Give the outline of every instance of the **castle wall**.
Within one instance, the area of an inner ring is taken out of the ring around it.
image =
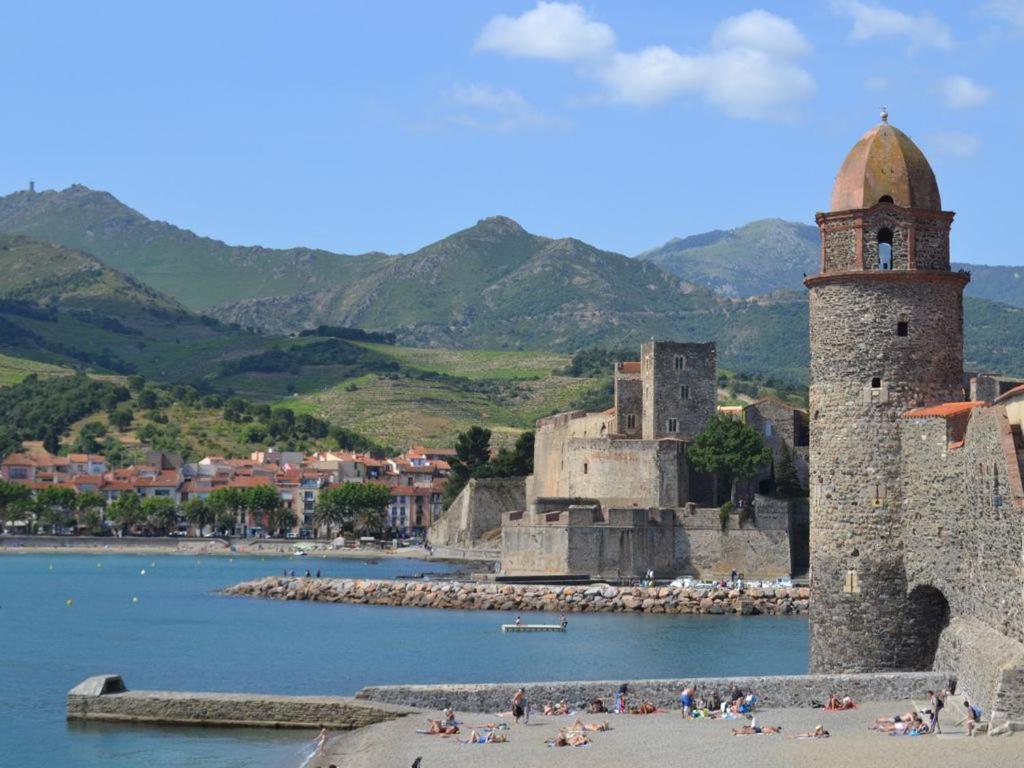
[[[737,514],[732,514],[724,531],[716,508],[702,508],[677,510],[674,532],[674,569],[677,574],[687,574],[703,578],[727,578],[733,570],[744,574],[746,578],[771,578],[789,576],[791,572],[791,555],[788,506],[787,502],[759,496],[757,502],[756,521],[747,523],[741,528]]]
[[[450,506],[428,530],[428,542],[435,547],[474,547],[484,534],[501,527],[502,513],[526,508],[526,490],[525,477],[512,478],[491,478],[471,479]]]
[[[810,413],[811,570],[814,611],[811,630],[812,671],[871,671],[920,668],[931,663],[920,637],[902,630],[908,608],[902,597],[907,594],[902,553],[892,545],[902,532],[899,414],[915,406],[962,399],[962,279],[955,275],[923,275],[910,271],[809,278],[811,355]],[[908,336],[897,336],[897,321],[909,322]]]
[[[937,589],[948,603],[951,622],[942,632],[936,663],[957,671],[966,693],[988,709],[993,708],[1004,664],[1024,661],[1024,593],[1006,586],[1024,584],[1022,557],[1024,537],[1024,493],[1006,409],[999,406],[974,409],[965,432],[943,418],[905,418],[901,422],[904,495],[904,541],[908,590],[924,587]],[[1017,704],[1018,714],[1024,718],[1024,702]]]

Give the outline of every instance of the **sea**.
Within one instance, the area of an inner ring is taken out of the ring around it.
[[[0,767],[107,768],[201,766],[212,768],[299,768],[312,749],[314,732],[67,723],[65,719],[66,692],[85,678],[99,674],[121,674],[129,689],[348,695],[370,684],[605,679],[626,682],[630,679],[751,674],[800,674],[807,670],[808,626],[803,617],[674,616],[621,614],[570,614],[567,634],[501,634],[499,613],[275,601],[219,595],[217,590],[241,581],[291,571],[320,570],[323,577],[389,578],[416,572],[449,573],[453,566],[392,558],[373,560],[239,556],[190,557],[177,555],[3,554],[0,565]]]

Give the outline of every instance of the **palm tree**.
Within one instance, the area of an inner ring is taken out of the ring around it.
[[[197,536],[202,536],[203,529],[214,522],[215,516],[209,506],[203,498],[195,497],[190,499],[183,505],[182,510],[187,521],[195,527]]]
[[[274,532],[282,532],[286,534],[289,530],[295,526],[297,518],[293,509],[287,506],[279,505],[278,507],[268,512],[267,516],[269,525]]]

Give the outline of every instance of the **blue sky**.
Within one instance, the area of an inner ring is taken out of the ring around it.
[[[671,238],[773,216],[808,222],[828,203],[831,183],[844,155],[887,104],[893,124],[910,134],[931,158],[946,208],[955,210],[954,259],[979,263],[1023,263],[1018,210],[1024,167],[1024,0],[965,0],[961,2],[613,2],[346,2],[58,3],[39,0],[0,7],[0,194],[24,187],[61,188],[75,182],[109,191],[141,212],[232,243],[318,246],[342,252],[410,251],[494,213],[508,215],[539,234],[576,237],[630,255]]]

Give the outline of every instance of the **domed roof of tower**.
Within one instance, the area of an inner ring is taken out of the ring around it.
[[[834,211],[868,208],[883,200],[903,207],[923,209],[941,210],[941,199],[934,173],[926,157],[907,135],[887,123],[887,114],[883,112],[881,122],[863,135],[846,157],[837,175],[832,193],[830,209]]]

